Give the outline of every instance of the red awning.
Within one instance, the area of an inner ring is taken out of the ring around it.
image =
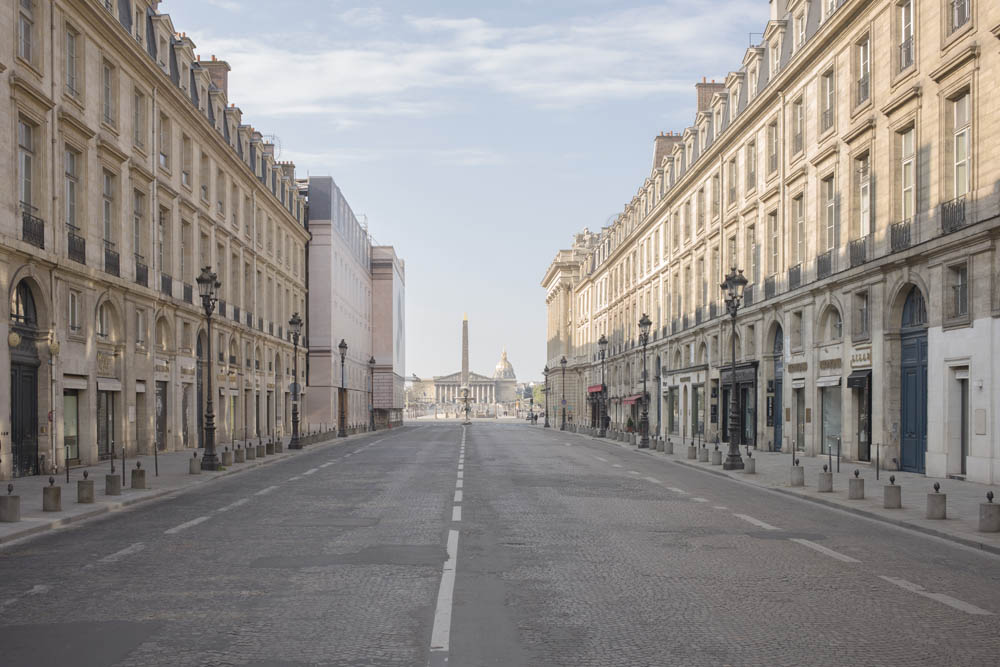
[[[595,393],[602,392],[604,388],[605,387],[601,384],[597,384],[599,385],[593,385],[588,387],[587,391],[589,392],[587,393]]]
[[[642,394],[638,394],[626,397],[623,402],[626,405],[636,404],[635,403],[642,399]]]

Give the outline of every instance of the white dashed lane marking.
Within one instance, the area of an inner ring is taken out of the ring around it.
[[[217,512],[225,512],[240,506],[249,502],[249,498],[244,498],[236,501],[230,504],[218,509]],[[298,479],[297,477],[292,479]]]
[[[95,562],[84,566],[84,570],[89,569],[98,564],[108,564],[116,562],[130,555],[141,552],[145,547],[144,543],[134,543],[129,546],[109,555],[99,559]]]
[[[279,488],[278,486],[270,486],[255,492],[254,495],[261,496],[265,495]]]
[[[312,468],[301,474],[305,476],[313,474],[319,470],[318,468]]]
[[[680,494],[686,495],[689,493],[682,489],[675,487],[668,487],[670,491]]]
[[[209,516],[202,516],[174,527],[165,531],[165,534],[175,534],[208,520]]]
[[[935,593],[928,591],[921,586],[900,578],[878,575],[884,580],[909,591],[936,601],[961,611],[975,615],[994,615],[989,611],[942,593]]]
[[[780,530],[780,529],[748,515],[736,513],[733,515],[751,524],[766,530]]]
[[[707,503],[708,501],[707,499],[699,497],[693,497],[691,500],[695,502],[703,503]]]
[[[458,503],[462,502],[462,497],[463,493],[462,490],[456,490],[455,492],[454,499],[454,503]]]
[[[462,479],[458,479],[456,482],[456,488],[459,489],[463,488],[463,481]]]
[[[629,474],[638,475],[642,474],[641,473],[637,471],[631,470],[630,469]]]
[[[812,541],[800,538],[790,538],[790,541],[800,544],[816,551],[843,562],[854,563],[862,562],[857,559],[835,551]]]
[[[594,456],[594,458],[602,462],[607,462],[607,459],[598,456]]]
[[[458,505],[453,506],[452,521],[455,522],[460,522],[462,515],[462,506]]]
[[[622,468],[623,466],[619,464],[612,464],[612,467],[617,468]]]
[[[661,480],[651,477],[648,476],[643,478],[647,480],[648,481],[658,484],[662,484]]]

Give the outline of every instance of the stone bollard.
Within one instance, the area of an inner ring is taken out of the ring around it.
[[[20,497],[13,494],[14,484],[8,484],[7,489],[8,492],[6,496],[0,496],[0,522],[16,522],[20,521]]]
[[[828,467],[825,463],[823,466],[823,471],[819,473],[818,482],[818,487],[817,491],[821,493],[833,492],[833,475],[832,471],[828,471]]]
[[[245,462],[245,456],[246,452],[238,444],[235,448],[234,457],[236,458],[234,459],[236,463],[241,463]]]
[[[756,459],[753,458],[751,453],[747,453],[749,454],[744,462],[744,474],[755,474]]]
[[[701,447],[696,451],[698,452],[697,457],[698,462],[708,462],[709,458],[709,450],[705,447]]]
[[[265,455],[274,455],[276,452],[276,443],[270,440],[265,446]]]
[[[233,452],[226,446],[222,455],[222,463],[223,467],[232,466],[234,461]]]
[[[111,496],[118,496],[122,495],[122,483],[121,476],[114,474],[110,474],[105,476],[106,481],[105,494]]]
[[[283,453],[284,449],[283,443],[281,439],[274,441],[274,452],[272,453],[278,454]]]
[[[722,452],[717,446],[711,453],[711,465],[722,465]]]
[[[988,502],[980,504],[978,531],[983,532],[992,532],[990,533],[1000,532],[1000,505],[993,504],[993,499],[994,495],[992,491],[988,491],[986,495]]]
[[[790,487],[804,487],[804,468],[799,463],[798,459],[794,459],[790,474]]]
[[[256,446],[251,445],[247,445],[244,449],[246,460],[249,461],[256,459],[257,453]]]
[[[656,440],[656,450],[659,452],[664,452],[665,450],[665,445],[664,441],[660,440]]]
[[[687,458],[690,460],[694,460],[698,458],[698,448],[693,445],[689,445],[687,449]]]
[[[77,502],[81,504],[91,504],[95,502],[95,493],[93,480],[88,479],[89,475],[87,470],[83,472],[84,480],[78,480],[77,488],[78,490],[78,498]]]
[[[137,461],[135,469],[131,470],[131,489],[147,489],[146,480],[146,471],[141,468],[141,461]]]
[[[61,487],[54,486],[54,477],[49,476],[49,486],[43,488],[43,511],[48,512],[56,512],[61,511]]]
[[[256,454],[257,458],[264,458],[266,455],[266,445],[259,443],[256,449]]]
[[[200,474],[201,470],[200,462],[197,457],[197,451],[193,452],[193,457],[189,461],[189,474]]]
[[[884,491],[884,498],[883,507],[887,509],[902,509],[901,496],[901,487],[895,485],[895,478],[892,474],[889,479],[890,483],[888,486],[883,487]]]
[[[668,438],[663,444],[663,451],[665,454],[672,455],[674,454],[674,447],[672,441]]]
[[[946,519],[946,507],[947,495],[939,492],[940,488],[940,484],[935,482],[933,486],[935,492],[927,494],[927,499],[926,518],[934,520],[942,520]]]
[[[859,470],[854,470],[854,478],[849,479],[849,486],[848,499],[855,500],[864,499],[865,495],[864,490],[864,479],[859,477]]]

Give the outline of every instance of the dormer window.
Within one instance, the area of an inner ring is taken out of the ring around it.
[[[753,99],[757,92],[757,80],[758,82],[757,69],[752,67],[749,74],[749,83],[748,98]]]
[[[187,83],[189,79],[189,69],[187,65],[184,65],[183,70],[183,74],[180,79],[180,85],[182,89],[187,90]]]
[[[780,68],[780,52],[781,44],[780,39],[772,44],[770,49],[771,61],[771,69],[770,76],[772,77],[776,75]]]
[[[794,23],[796,39],[796,50],[800,49],[805,44],[806,38],[806,25],[804,12],[801,12],[795,16]]]

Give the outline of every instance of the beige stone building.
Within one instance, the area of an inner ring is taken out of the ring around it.
[[[6,291],[0,327],[7,343],[0,354],[0,373],[12,379],[0,409],[0,478],[30,474],[69,462],[86,464],[119,453],[198,447],[210,372],[215,398],[217,441],[290,432],[293,347],[287,324],[294,311],[305,317],[305,211],[291,164],[276,161],[275,147],[249,125],[228,98],[226,62],[196,56],[194,43],[158,10],[158,0],[17,0],[0,8],[0,94],[8,111],[0,135],[0,283]],[[195,280],[203,266],[211,266],[221,283],[209,359],[205,320]],[[299,346],[299,371],[305,373],[305,347]]]
[[[681,132],[656,136],[652,170],[614,223],[597,234],[578,234],[571,249],[559,252],[542,281],[547,292],[549,385],[558,400],[561,356],[567,356],[567,401],[580,426],[596,426],[603,396],[613,429],[637,420],[642,400],[642,362],[637,323],[644,312],[654,321],[647,356],[652,433],[678,440],[728,438],[728,398],[735,390],[743,426],[740,441],[764,449],[819,454],[839,449],[846,458],[868,462],[878,454],[886,466],[995,483],[1000,479],[1000,327],[1000,260],[995,246],[1000,229],[1000,163],[993,151],[1000,134],[1000,3],[971,0],[773,0],[762,38],[723,81],[697,83],[693,124]],[[750,282],[737,322],[735,379],[730,369],[731,321],[725,314],[720,283],[731,265],[741,268]],[[610,340],[603,384],[597,342],[603,333]]]

